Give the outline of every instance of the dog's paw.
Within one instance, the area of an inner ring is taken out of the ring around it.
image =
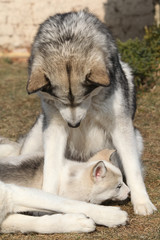
[[[98,213],[99,214],[94,214],[93,219],[97,225],[103,225],[109,227],[115,227],[120,225],[124,225],[126,224],[128,220],[128,216],[127,212],[123,211],[118,207],[114,207],[98,206],[100,207]],[[91,214],[90,217],[92,217]]]
[[[133,204],[134,206],[134,210],[135,214],[140,215],[144,215],[144,216],[152,214],[153,212],[157,210],[155,206],[154,206],[150,200],[151,199],[145,199],[147,200],[137,202]]]
[[[67,228],[68,232],[92,232],[94,231],[96,227],[94,221],[91,219],[87,217],[83,214],[65,214],[65,216],[68,220],[68,224],[67,222],[68,227]]]
[[[111,227],[116,227],[120,225],[126,225],[127,221],[129,220],[127,212],[122,210],[119,208],[118,209],[113,211],[109,217],[110,218],[108,224],[107,222],[106,226]]]

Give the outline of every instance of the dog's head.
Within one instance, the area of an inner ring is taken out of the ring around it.
[[[54,101],[57,108],[66,122],[72,127],[78,127],[80,123],[85,117],[90,106],[92,97],[100,93],[102,89],[110,85],[110,69],[112,64],[111,61],[111,52],[116,49],[110,38],[108,31],[105,35],[106,28],[99,20],[90,14],[83,12],[79,13],[69,13],[64,15],[57,15],[49,19],[42,24],[36,37],[32,48],[32,52],[29,63],[29,78],[27,88],[28,93],[40,91],[41,95],[48,97]]]
[[[123,181],[122,175],[119,169],[110,163],[105,161],[100,161],[96,163],[95,163],[91,171],[91,178],[93,183],[92,190],[90,196],[90,202],[99,204],[106,200],[110,199],[113,200],[124,200],[127,198],[130,191],[128,187]]]
[[[110,159],[111,155],[116,151],[112,150],[106,150],[101,151],[96,154],[85,163],[76,163],[71,162],[71,165],[69,165],[67,178],[63,183],[61,187],[61,194],[66,197],[98,204],[110,199],[111,200],[125,200],[128,196],[130,191],[127,185],[123,181],[122,173],[117,167],[110,163]]]
[[[90,202],[95,203],[100,203],[104,201],[109,199],[114,200],[125,200],[128,196],[130,191],[128,187],[123,181],[123,177],[121,172],[120,169],[111,163],[111,159],[116,150],[104,149],[95,154],[92,158],[90,158],[88,162],[92,164],[89,166],[90,176],[90,181],[92,188],[91,187],[90,198]]]
[[[82,59],[82,56],[75,56],[63,58],[59,56],[57,61],[53,58],[45,59],[45,63],[44,61],[38,69],[33,69],[31,73],[27,88],[28,92],[31,93],[37,91],[41,91],[44,97],[48,97],[54,101],[56,107],[59,111],[66,122],[72,127],[78,127],[81,121],[85,118],[86,114],[91,102],[91,98],[99,93],[102,88],[109,85],[109,80],[107,72],[104,63],[102,59],[95,60],[87,59],[88,58]]]

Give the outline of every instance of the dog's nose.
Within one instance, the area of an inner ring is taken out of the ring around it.
[[[129,190],[128,197],[130,200],[131,198],[131,192]]]
[[[68,123],[68,126],[72,128],[78,128],[79,127],[81,122],[79,122],[75,124]]]

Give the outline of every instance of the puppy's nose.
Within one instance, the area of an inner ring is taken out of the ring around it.
[[[79,127],[81,122],[75,123],[77,124],[72,124],[68,122],[68,126],[72,128],[78,128]]]

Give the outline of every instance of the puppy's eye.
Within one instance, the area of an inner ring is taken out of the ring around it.
[[[119,184],[117,187],[117,189],[120,189],[122,186],[122,184]]]

